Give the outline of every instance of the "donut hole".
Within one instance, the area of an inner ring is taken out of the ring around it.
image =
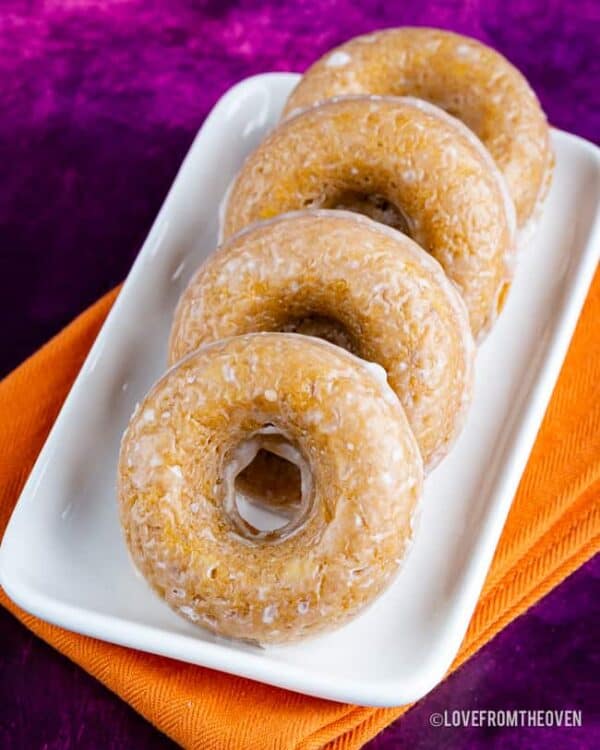
[[[291,317],[279,327],[280,332],[301,334],[322,339],[338,346],[360,357],[360,348],[355,338],[343,323],[337,319],[329,316],[314,314],[308,314],[303,316]]]
[[[241,442],[233,452],[225,471],[225,487],[226,491],[225,508],[238,533],[247,539],[273,541],[286,537],[303,522],[312,504],[312,477],[308,463],[297,446],[272,425],[267,425],[247,439]]]
[[[251,462],[236,476],[236,495],[246,495],[255,506],[271,508],[281,508],[281,517],[286,523],[289,518],[290,510],[300,503],[302,494],[301,485],[301,473],[298,465],[277,454],[272,452],[267,448],[261,448]]]
[[[394,228],[410,237],[410,223],[402,210],[391,202],[383,194],[363,192],[354,190],[346,190],[337,194],[333,200],[329,201],[325,208],[341,210],[346,210],[364,215],[378,222]]]

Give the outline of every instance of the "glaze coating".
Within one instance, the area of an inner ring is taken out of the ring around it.
[[[180,615],[221,635],[266,643],[291,641],[340,625],[357,614],[388,586],[403,559],[412,533],[412,517],[422,490],[423,470],[419,450],[399,400],[382,377],[359,358],[327,342],[297,334],[263,333],[225,339],[198,350],[167,372],[146,397],[132,417],[121,446],[118,489],[122,525],[133,560],[157,593]],[[298,515],[277,531],[257,531],[239,515],[235,500],[235,475],[249,458],[248,443],[263,429],[278,430],[304,459],[303,501]]]
[[[505,177],[516,208],[519,227],[523,228],[534,215],[550,184],[554,161],[546,118],[537,98],[524,76],[499,53],[477,41],[461,35],[436,29],[404,27],[356,37],[325,55],[308,69],[288,100],[284,112],[286,117],[299,110],[337,96],[349,94],[373,94],[417,97],[433,103],[461,120],[475,132],[489,150]]]
[[[280,124],[247,159],[231,189],[225,210],[223,232],[225,239],[252,222],[307,207],[353,209],[403,230],[438,260],[449,277],[458,287],[466,303],[474,336],[479,340],[489,330],[503,304],[510,284],[514,245],[514,208],[507,196],[505,182],[484,147],[464,125],[433,105],[409,98],[359,96],[330,101],[310,109]]]
[[[366,217],[345,211],[312,210],[292,213],[253,225],[229,240],[205,261],[188,285],[177,307],[171,334],[169,356],[171,364],[205,344],[221,338],[258,331],[293,331],[325,338],[384,368],[390,384],[402,403],[422,453],[425,466],[430,470],[445,456],[460,430],[471,398],[475,349],[464,303],[436,260],[403,234]]]

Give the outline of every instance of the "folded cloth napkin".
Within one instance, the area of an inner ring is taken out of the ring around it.
[[[600,535],[600,346],[600,271],[591,289],[554,394],[523,477],[481,597],[453,670],[504,627],[598,550]],[[104,643],[54,627],[23,612],[0,591],[0,602],[30,629],[97,678],[185,748],[265,750],[356,749],[408,708],[370,709],[311,698],[195,666]],[[0,383],[0,534],[4,529],[22,487],[66,395],[117,293],[105,296]]]

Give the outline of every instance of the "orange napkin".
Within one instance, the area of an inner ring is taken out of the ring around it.
[[[457,667],[501,629],[598,550],[600,523],[600,318],[600,277],[597,273],[553,397],[522,480],[480,600],[453,669]],[[333,703],[300,695],[205,669],[93,640],[47,624],[21,611],[0,591],[0,601],[31,630],[103,682],[170,737],[186,748],[263,750],[356,749],[408,708],[371,709]],[[4,529],[25,480],[89,348],[117,294],[112,292],[95,304],[0,384],[0,530]]]

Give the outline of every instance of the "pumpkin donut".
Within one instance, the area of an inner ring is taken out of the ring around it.
[[[292,331],[325,338],[384,368],[390,384],[403,405],[428,470],[447,453],[462,426],[472,392],[474,347],[464,303],[436,260],[400,232],[355,213],[326,209],[292,213],[248,227],[214,252],[198,270],[179,301],[171,333],[169,357],[172,364],[204,344],[225,337],[259,331]]]
[[[502,306],[511,278],[510,262],[513,250],[514,210],[502,178],[486,150],[468,128],[433,105],[415,99],[361,96],[326,102],[280,124],[247,159],[234,182],[225,207],[223,233],[226,238],[252,222],[306,207],[343,208],[365,213],[403,231],[434,256],[460,290],[468,309],[473,333],[478,340],[488,331]]]
[[[295,334],[266,333],[224,339],[197,351],[174,367],[155,385],[133,416],[121,444],[118,483],[121,522],[134,562],[155,590],[178,614],[220,635],[265,643],[290,641],[338,626],[356,615],[388,586],[404,557],[412,535],[411,520],[422,489],[422,461],[401,405],[385,381],[359,358],[327,342]],[[258,531],[238,513],[235,488],[236,475],[251,457],[256,434],[266,427],[279,431],[302,458],[302,501],[294,516],[280,530]]]
[[[554,162],[546,117],[533,91],[521,73],[496,51],[472,39],[453,33],[436,29],[408,27],[388,30],[355,38],[328,53],[309,68],[288,99],[284,112],[288,116],[299,110],[337,96],[351,94],[373,94],[417,97],[433,103],[459,119],[474,131],[488,149],[505,177],[516,208],[518,224],[521,229],[535,215],[549,187]]]

